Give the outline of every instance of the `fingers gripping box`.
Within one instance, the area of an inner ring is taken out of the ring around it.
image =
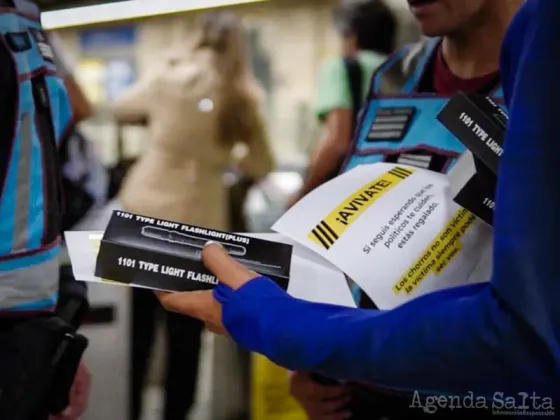
[[[202,251],[205,244],[211,240],[222,245],[229,255],[253,271],[269,277],[278,283],[282,288],[287,289],[289,279],[292,251],[292,246],[255,238],[143,216],[121,211],[115,211],[103,236],[98,253],[95,271],[96,276],[107,280],[155,289],[171,291],[191,291],[211,289],[217,284],[217,279],[202,263]]]

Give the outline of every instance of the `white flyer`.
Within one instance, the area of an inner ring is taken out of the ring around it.
[[[296,298],[314,302],[332,304],[349,307],[356,307],[346,280],[342,273],[318,256],[313,254],[294,243],[289,283],[287,293]],[[103,231],[94,232],[90,231],[71,231],[65,233],[65,237],[74,275],[77,280],[109,285],[130,287],[129,284],[107,281],[95,276],[95,269],[97,253],[101,239],[103,235]],[[288,238],[273,233],[271,234],[247,234],[248,236],[285,243],[293,244]],[[143,288],[137,284],[133,286]]]
[[[360,286],[380,309],[390,309],[418,296],[443,288],[489,280],[491,265],[492,229],[468,211],[454,203],[449,179],[445,175],[397,164],[377,163],[357,167],[314,190],[291,209],[273,226],[273,230],[288,237],[315,252],[341,270]]]

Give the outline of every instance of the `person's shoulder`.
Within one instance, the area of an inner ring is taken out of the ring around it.
[[[361,51],[357,56],[357,60],[364,71],[368,74],[372,74],[378,68],[386,61],[388,57],[386,55],[371,51]]]
[[[432,46],[440,43],[440,38],[423,38],[418,41],[407,43],[397,49],[391,54],[385,57],[385,61],[391,58],[396,56],[400,56],[405,57],[411,54],[415,54],[422,51],[428,49],[432,50]]]
[[[358,59],[361,65],[366,66],[378,66],[387,60],[388,56],[387,55],[371,51],[361,51],[357,56]]]
[[[199,55],[192,55],[185,56],[168,56],[160,70],[155,76],[157,83],[176,91],[185,94],[190,91],[194,94],[210,93],[216,86],[218,78],[216,70],[212,63]]]
[[[384,63],[390,62],[392,63],[399,62],[402,67],[402,71],[406,73],[415,67],[418,62],[417,58],[423,58],[430,59],[439,48],[441,40],[440,38],[424,38],[416,42],[409,43],[396,50],[395,52],[388,57]]]
[[[325,75],[329,75],[333,76],[342,75],[344,70],[344,59],[340,56],[330,56],[325,58],[321,64],[320,70],[321,74]]]
[[[338,56],[332,56],[325,59],[322,62],[319,70],[318,87],[319,91],[329,92],[332,91],[338,91],[346,88],[342,87],[347,83],[347,74],[345,60],[342,56]]]

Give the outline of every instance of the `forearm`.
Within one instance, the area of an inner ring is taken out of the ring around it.
[[[268,140],[263,130],[249,142],[249,151],[237,162],[237,166],[242,174],[246,177],[255,181],[261,180],[274,170],[275,166],[275,162],[272,151],[269,145]]]
[[[336,140],[324,138],[315,152],[313,153],[303,185],[298,196],[303,197],[327,181],[334,175],[341,164],[345,154],[345,150],[341,147],[335,146]]]
[[[157,80],[154,76],[153,78],[145,78],[140,80],[121,95],[112,107],[114,115],[118,122],[125,124],[144,124],[148,121],[150,113],[149,111],[153,100],[153,92],[157,92],[158,89]]]
[[[72,109],[74,123],[78,123],[89,118],[93,115],[93,108],[85,96],[85,95],[75,80],[72,75],[68,75],[64,78],[64,82],[69,96]]]
[[[546,390],[545,375],[535,360],[539,360],[540,343],[533,333],[495,298],[490,285],[469,286],[431,294],[389,312],[359,310],[311,303],[291,298],[269,281],[260,279],[250,283],[236,292],[225,291],[222,285],[215,292],[223,307],[223,321],[228,331],[237,342],[248,349],[262,354],[288,369],[318,372],[333,378],[366,382],[401,390],[422,390],[456,394],[470,391],[483,394],[491,394],[495,392],[517,392],[530,383],[533,390],[539,387]]]
[[[556,93],[560,91],[558,74],[560,60],[557,49],[559,32],[560,4],[557,0],[533,0],[525,3],[523,19],[516,21],[506,43],[511,69],[504,72],[504,86],[510,107],[511,118],[500,170],[494,240],[495,248],[494,274],[491,283],[457,288],[425,295],[389,312],[355,310],[300,301],[289,297],[270,282],[262,279],[251,282],[236,292],[227,292],[219,285],[215,295],[223,304],[223,322],[232,337],[248,349],[261,353],[286,368],[318,372],[334,378],[367,382],[402,390],[421,390],[455,394],[477,393],[491,395],[496,392],[512,395],[528,390],[539,395],[560,399],[559,376],[560,309],[557,301],[560,293],[554,247],[560,234],[557,216],[560,210],[556,169],[560,152],[555,115]]]
[[[148,125],[149,121],[147,114],[134,109],[133,107],[129,108],[126,103],[121,103],[113,108],[113,114],[116,120],[119,124],[126,125]]]

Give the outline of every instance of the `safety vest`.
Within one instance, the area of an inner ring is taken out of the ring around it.
[[[451,97],[432,93],[419,93],[418,89],[434,53],[440,43],[440,39],[434,39],[410,45],[398,51],[385,62],[373,75],[369,93],[359,118],[352,143],[341,169],[343,173],[359,165],[380,162],[388,162],[417,167],[443,173],[447,173],[466,149],[436,118]],[[500,83],[496,82],[496,86],[491,86],[489,95],[498,103],[503,104],[503,92]],[[364,303],[359,288],[350,281],[352,291],[356,301]]]
[[[404,47],[391,57],[374,73],[369,94],[359,119],[351,148],[342,167],[343,173],[359,165],[380,162],[398,163],[446,173],[466,149],[436,118],[450,97],[429,93],[419,93],[418,88],[427,67],[440,42],[439,38]],[[499,103],[503,103],[503,94],[500,84],[497,82],[490,95]]]
[[[13,62],[1,65],[13,65],[17,73],[17,79],[12,82],[18,86],[15,101],[14,125],[0,128],[2,151],[0,155],[0,180],[3,187],[0,194],[0,309],[22,311],[48,310],[56,304],[58,287],[58,262],[61,209],[60,170],[58,162],[57,143],[71,122],[71,109],[63,81],[57,74],[52,50],[41,27],[39,10],[35,4],[26,0],[0,0],[0,40],[9,51]]]

